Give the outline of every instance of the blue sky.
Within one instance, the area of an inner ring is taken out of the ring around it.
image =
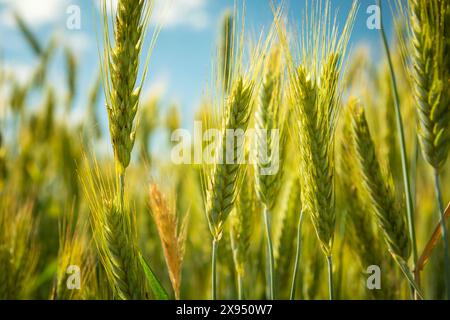
[[[181,106],[184,127],[190,127],[194,113],[208,84],[215,47],[217,42],[220,18],[224,10],[233,7],[234,0],[172,0],[172,5],[162,16],[166,17],[164,27],[158,39],[150,65],[150,71],[146,81],[144,96],[156,91],[161,93],[166,104],[174,102]],[[56,35],[60,40],[75,51],[80,68],[77,84],[80,94],[77,98],[74,116],[80,118],[84,111],[85,95],[95,78],[98,71],[98,59],[95,20],[99,15],[97,0],[0,0],[0,50],[7,70],[14,70],[19,79],[25,80],[36,63],[35,58],[15,26],[11,14],[15,9],[25,18],[42,43],[47,43],[51,37]],[[382,49],[377,30],[370,30],[365,26],[368,15],[366,11],[369,6],[375,4],[376,0],[362,0],[351,41],[352,49],[362,44],[368,47],[373,59],[379,59]],[[246,29],[255,33],[263,27],[267,30],[271,23],[273,16],[269,0],[246,0]],[[51,68],[51,80],[60,91],[65,91],[65,73],[61,49]],[[81,30],[66,29],[67,9],[70,5],[78,5],[81,10]],[[287,0],[288,17],[299,24],[302,11],[305,6],[305,0]],[[341,25],[351,5],[351,0],[333,0],[333,8],[340,8],[338,21]],[[391,25],[389,5],[385,4],[384,8],[386,28],[390,33]],[[239,7],[243,2],[238,0]]]

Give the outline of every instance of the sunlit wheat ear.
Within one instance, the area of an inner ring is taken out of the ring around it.
[[[390,252],[395,256],[400,257],[406,262],[411,254],[410,241],[408,235],[405,217],[397,202],[393,191],[392,180],[383,176],[379,162],[376,155],[374,143],[373,143],[365,117],[364,110],[356,103],[351,104],[352,120],[352,137],[354,145],[356,158],[360,173],[360,175],[364,189],[371,201],[370,205],[376,217],[378,225],[382,231]]]
[[[449,88],[450,70],[450,45],[448,40],[450,35],[450,5],[449,1],[432,0],[428,1],[422,0],[411,0],[410,9],[413,42],[412,40],[413,53],[412,58],[414,91],[419,119],[419,135],[422,149],[425,159],[439,172],[445,164],[450,146],[450,92]]]
[[[299,46],[303,49],[299,52],[292,52],[280,21],[279,31],[280,37],[287,56],[290,87],[289,103],[292,107],[297,125],[293,131],[293,136],[300,138],[298,142],[300,155],[299,171],[300,169],[303,208],[311,217],[322,248],[327,257],[331,257],[335,220],[334,187],[334,135],[340,107],[340,99],[342,92],[339,82],[341,76],[347,45],[357,10],[358,2],[354,2],[342,32],[338,32],[336,27],[331,21],[332,14],[330,1],[320,2],[312,10],[312,19],[306,13]],[[300,61],[295,60],[300,56]]]
[[[384,259],[380,258],[376,236],[373,229],[372,216],[367,208],[369,204],[367,200],[361,193],[360,186],[357,182],[360,178],[358,165],[355,161],[355,150],[353,142],[352,127],[352,116],[350,108],[346,109],[340,144],[339,175],[340,185],[342,188],[345,205],[348,215],[347,221],[349,225],[348,230],[352,240],[349,244],[359,257],[361,264],[363,267],[378,263]]]
[[[169,271],[169,275],[175,294],[176,299],[180,299],[180,291],[182,270],[187,232],[187,214],[180,223],[176,211],[176,205],[170,206],[166,199],[155,184],[150,185],[149,199],[149,203],[152,215],[156,224],[162,244],[167,266]]]
[[[148,298],[149,293],[143,271],[138,258],[139,253],[137,243],[135,225],[135,213],[126,206],[123,206],[115,196],[116,191],[100,174],[100,169],[96,161],[91,162],[84,158],[83,166],[79,174],[84,193],[90,210],[90,222],[99,257],[110,286],[114,293],[116,299],[144,299]]]
[[[148,25],[154,2],[153,0],[119,0],[115,14],[114,25],[110,27],[106,4],[107,0],[103,0],[103,51],[102,67],[103,79],[109,122],[110,133],[118,172],[123,173],[128,166],[135,139],[135,125],[134,121],[138,107],[142,86],[146,76],[150,54],[154,46],[159,29],[154,32],[145,64],[141,79],[138,78],[141,54]],[[109,38],[112,27],[113,40]]]
[[[302,110],[298,110],[300,134],[300,162],[302,201],[304,208],[311,216],[315,228],[323,249],[326,255],[331,256],[335,219],[334,204],[334,184],[333,137],[329,131],[328,122],[321,124],[316,122],[322,117],[318,114],[322,112],[316,109],[319,106],[325,106],[318,103],[318,89],[315,83],[308,78],[304,70],[301,67],[298,71],[297,84],[302,93],[296,107],[298,106]],[[322,115],[328,118],[329,114]]]
[[[352,135],[352,116],[350,108],[346,108],[345,113],[345,120],[340,141],[340,147],[339,176],[341,195],[343,196],[344,208],[347,214],[346,224],[347,223],[346,231],[348,239],[347,243],[357,256],[359,261],[361,270],[365,270],[369,266],[374,265],[378,265],[383,269],[393,268],[394,261],[390,259],[385,258],[386,252],[384,243],[379,241],[379,237],[376,231],[375,226],[376,216],[371,213],[371,198],[364,193],[364,188],[360,181],[360,176],[358,163],[356,161],[355,150]],[[376,299],[393,299],[395,296],[395,281],[391,281],[385,280],[383,290],[367,290],[368,297]],[[353,103],[353,99],[350,99],[349,105]],[[389,278],[390,274],[385,276]]]
[[[267,59],[264,75],[264,79],[261,88],[259,103],[255,114],[256,146],[256,158],[255,177],[257,193],[259,198],[268,210],[272,210],[275,204],[281,185],[283,169],[283,160],[282,158],[286,140],[285,129],[285,119],[284,115],[282,94],[284,66],[282,59],[282,52],[280,47],[274,47]]]
[[[226,103],[225,117],[221,129],[222,136],[215,150],[216,163],[214,163],[212,168],[205,172],[204,180],[204,184],[206,188],[206,210],[211,232],[215,239],[220,239],[222,234],[224,224],[235,203],[236,197],[236,193],[245,171],[245,165],[240,163],[243,150],[244,140],[235,138],[228,133],[227,130],[243,130],[240,132],[245,132],[249,123],[252,106],[252,102],[254,90],[254,82],[240,78],[234,84],[229,99]],[[230,144],[227,140],[234,139],[234,148],[228,151]],[[232,151],[231,162],[227,164],[227,158]]]

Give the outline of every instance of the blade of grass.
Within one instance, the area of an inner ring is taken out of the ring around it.
[[[149,285],[156,299],[161,300],[169,300],[169,297],[167,293],[153,272],[151,268],[145,260],[141,253],[139,253],[139,260],[143,269]]]

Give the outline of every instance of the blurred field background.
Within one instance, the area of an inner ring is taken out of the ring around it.
[[[109,136],[97,45],[99,35],[95,23],[100,23],[101,13],[97,4],[84,1],[18,1],[0,0],[0,111],[0,299],[112,299],[114,293],[108,288],[97,254],[89,220],[89,204],[79,176],[89,175],[88,159],[95,158],[104,181],[113,181],[114,161]],[[152,211],[151,195],[160,191],[181,222],[188,214],[179,296],[183,299],[210,299],[210,236],[202,197],[200,169],[197,165],[175,165],[170,161],[171,133],[178,128],[192,130],[193,122],[208,108],[207,93],[217,48],[221,44],[223,16],[226,9],[233,9],[234,1],[176,0],[166,13],[166,21],[157,18],[164,15],[164,9],[155,9],[149,28],[163,24],[153,53],[138,113],[137,136],[126,181],[128,201],[135,211],[139,248],[170,297],[175,298],[162,244]],[[334,294],[336,299],[410,299],[408,283],[391,258],[373,218],[366,219],[373,241],[361,244],[358,234],[361,230],[352,221],[350,191],[341,177],[347,174],[342,149],[347,143],[343,128],[343,111],[336,139],[336,227],[333,253],[334,261]],[[344,89],[342,104],[346,106],[351,97],[358,97],[364,107],[373,139],[384,169],[391,172],[398,203],[404,204],[403,186],[390,75],[377,30],[366,28],[367,8],[373,1],[363,0],[360,6],[349,45],[348,66],[342,78]],[[383,13],[397,75],[414,203],[418,249],[421,254],[438,224],[431,169],[422,157],[416,135],[417,120],[411,86],[402,62],[400,45],[393,27],[393,20],[389,6],[385,5]],[[286,161],[282,185],[272,212],[277,299],[289,299],[297,239],[298,218],[301,210],[298,170],[293,156]],[[250,199],[243,200],[248,206],[250,244],[245,266],[244,295],[246,299],[265,299],[267,295],[267,266],[261,206],[249,177]],[[306,216],[303,221],[301,254],[296,290],[298,299],[324,299],[328,298],[327,267],[310,219]],[[218,295],[225,300],[238,298],[238,286],[228,223],[220,246],[218,260]],[[422,273],[421,286],[427,299],[440,299],[446,297],[442,244],[438,243]],[[274,15],[269,2],[248,0],[245,7],[246,38],[255,39],[262,29],[269,31]],[[368,290],[366,269],[370,264],[380,265],[382,273],[381,290]],[[81,30],[68,30],[66,9],[71,4],[79,5],[82,16]],[[81,290],[68,290],[66,284],[70,264],[81,268]],[[287,17],[298,27],[305,1],[289,1],[287,5]],[[338,22],[343,25],[351,3],[333,0],[332,9],[339,8]],[[448,163],[441,175],[444,204],[450,200]]]

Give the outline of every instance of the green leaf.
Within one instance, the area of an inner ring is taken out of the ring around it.
[[[139,251],[139,260],[143,269],[149,285],[156,299],[161,300],[169,300],[169,297],[167,293],[162,286],[160,282],[155,275],[148,264],[145,260],[141,253]]]

